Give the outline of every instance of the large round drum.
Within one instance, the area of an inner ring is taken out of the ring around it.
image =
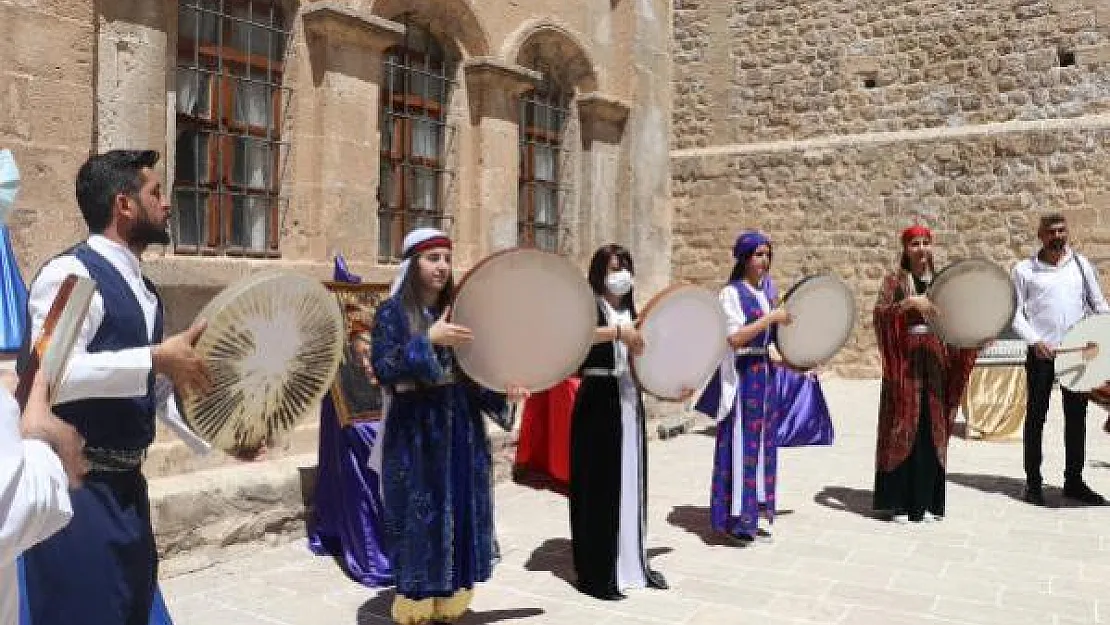
[[[208,364],[213,386],[207,394],[178,395],[178,404],[186,421],[200,437],[226,452],[252,450],[291,431],[299,420],[314,410],[334,379],[342,356],[345,334],[343,317],[335,299],[318,281],[293,273],[269,272],[244,278],[222,290],[197,316],[209,323],[195,347]]]
[[[567,259],[556,254],[528,248],[515,248],[493,254],[476,264],[459,283],[452,307],[451,321],[473,330],[473,340],[454,349],[459,363],[469,377],[484,387],[504,392],[509,384],[518,384],[533,392],[546,390],[574,373],[585,358],[592,344],[597,323],[597,304],[593,293],[581,272]]]
[[[1101,314],[1087,317],[1079,321],[1068,330],[1057,350],[1054,365],[1057,379],[1062,386],[1074,392],[1088,392],[1101,386],[1110,379],[1110,314]]]
[[[789,325],[780,325],[777,330],[777,347],[786,364],[793,368],[803,370],[810,369],[830,360],[850,338],[856,318],[856,302],[851,292],[843,281],[831,274],[822,274],[804,278],[794,285],[784,297],[784,306],[793,318]]]
[[[673,285],[655,295],[646,305],[640,318],[639,327],[645,342],[645,349],[641,355],[631,360],[633,374],[644,391],[662,400],[680,400],[684,389],[697,390],[717,368],[727,352],[727,321],[717,296],[703,288],[691,285]]]
[[[1002,268],[989,260],[976,258],[957,261],[938,273],[928,290],[927,296],[940,313],[931,324],[937,334],[945,343],[962,348],[977,347],[985,341],[995,338],[1012,322],[1016,308],[1016,294],[1009,276]]]

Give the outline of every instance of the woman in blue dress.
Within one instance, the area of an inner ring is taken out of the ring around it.
[[[380,462],[384,509],[384,536],[387,556],[394,573],[396,594],[391,615],[401,625],[456,621],[469,607],[474,585],[490,578],[494,555],[492,493],[490,485],[491,457],[483,415],[502,417],[507,408],[505,395],[485,389],[468,380],[457,366],[453,348],[472,339],[470,330],[447,321],[453,290],[451,267],[451,241],[442,231],[422,227],[408,234],[403,243],[402,264],[390,297],[377,308],[372,331],[371,363],[385,394],[383,438],[373,462]],[[515,385],[509,389],[509,399],[519,401],[527,394]]]

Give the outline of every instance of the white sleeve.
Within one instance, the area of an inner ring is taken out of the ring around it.
[[[1110,305],[1108,305],[1101,288],[1097,272],[1089,260],[1082,256],[1077,256],[1080,262],[1080,267],[1084,274],[1086,282],[1090,289],[1091,304],[1095,311],[1100,314],[1104,314],[1110,312]]]
[[[151,347],[144,347],[88,353],[88,346],[100,327],[104,317],[104,304],[100,292],[93,295],[85,321],[75,342],[72,355],[55,400],[56,404],[91,398],[125,398],[145,395],[149,375],[152,369]],[[89,278],[87,268],[74,256],[61,256],[51,261],[44,267],[31,285],[28,301],[32,344],[41,334],[44,322],[61,284],[69,273]]]
[[[1029,345],[1033,345],[1041,340],[1032,326],[1025,313],[1026,287],[1026,278],[1024,269],[1028,264],[1024,261],[1020,261],[1013,267],[1011,274],[1016,296],[1015,314],[1012,325],[1015,332]]]
[[[73,515],[68,492],[68,481],[59,458],[46,443],[36,440],[22,440],[19,429],[19,408],[7,390],[0,390],[0,484],[0,562],[13,562],[21,552],[48,538],[67,524]]]
[[[739,294],[734,286],[729,285],[720,290],[719,299],[726,316],[728,332],[730,335],[736,332],[746,324],[746,316],[743,311],[740,301]]]
[[[168,377],[159,374],[155,382],[155,392],[158,408],[156,413],[158,418],[184,442],[190,449],[199,454],[208,454],[212,448],[210,444],[199,437],[183,419],[177,406],[172,384]]]

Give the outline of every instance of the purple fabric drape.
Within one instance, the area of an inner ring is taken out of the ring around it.
[[[340,427],[330,394],[322,401],[319,441],[318,463],[312,516],[308,528],[308,546],[315,554],[333,556],[353,580],[370,587],[392,585],[392,572],[384,551],[379,476],[367,466],[371,450],[380,438],[381,422],[356,423],[346,427]],[[348,272],[342,257],[337,257],[334,278],[338,281],[359,283],[361,279]]]
[[[832,445],[834,440],[834,430],[827,404],[818,379],[815,375],[803,374],[782,366],[773,366],[775,391],[778,395],[781,410],[779,422],[773,426],[776,445],[780,447],[819,446]]]

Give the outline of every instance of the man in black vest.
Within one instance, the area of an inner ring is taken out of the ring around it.
[[[149,244],[168,244],[170,207],[164,196],[160,177],[153,169],[160,156],[155,151],[112,151],[92,157],[79,170],[76,187],[77,201],[90,232],[88,239],[45,264],[31,286],[28,307],[30,322],[24,353],[42,331],[45,317],[62,281],[70,273],[92,278],[98,285],[57,398],[55,412],[84,436],[90,470],[82,487],[71,494],[74,518],[62,531],[25,553],[25,567],[30,614],[33,625],[146,625],[150,614],[157,573],[157,557],[151,524],[146,480],[140,466],[155,433],[155,416],[160,406],[176,416],[171,390],[202,393],[209,384],[207,367],[193,347],[205,327],[200,323],[162,342],[163,307],[154,286],[141,275],[140,257]]]

